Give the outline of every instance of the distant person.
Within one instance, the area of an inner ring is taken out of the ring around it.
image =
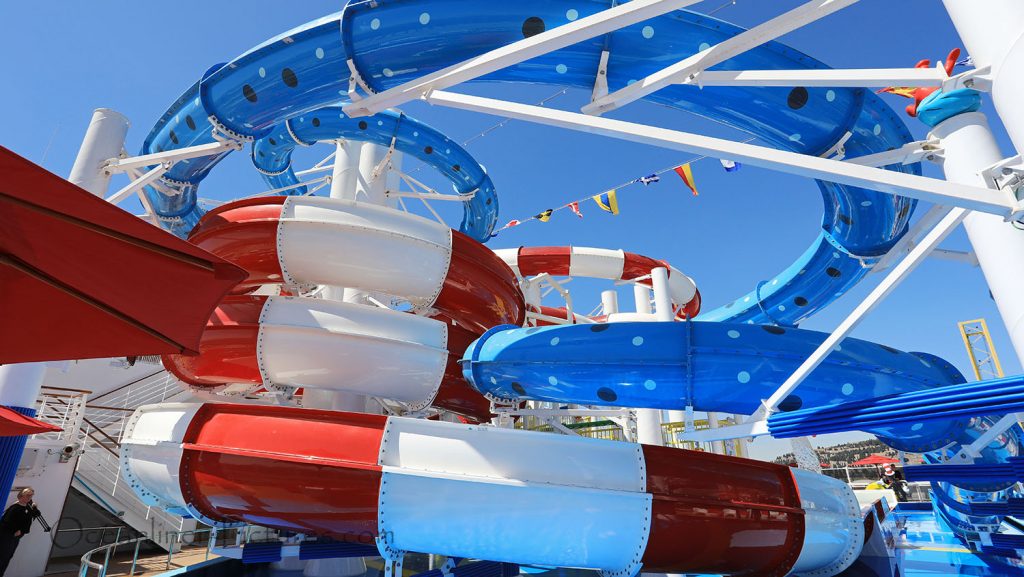
[[[16,502],[7,508],[0,520],[0,577],[4,575],[9,564],[19,544],[22,537],[30,532],[32,521],[39,513],[33,501],[34,491],[31,487],[26,487],[19,491]]]
[[[893,490],[896,496],[898,502],[905,502],[909,500],[907,488],[907,484],[901,473],[896,470],[890,465],[885,465],[884,469],[883,482],[887,488]]]

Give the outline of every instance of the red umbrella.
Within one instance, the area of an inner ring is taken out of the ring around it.
[[[43,422],[22,414],[12,409],[5,407],[0,407],[0,437],[28,435],[37,433],[58,432],[62,430],[60,427]]]
[[[241,269],[131,215],[0,146],[0,320],[0,363],[195,352],[210,313],[228,291],[247,276]]]
[[[892,463],[898,463],[898,459],[877,454],[873,454],[850,464],[850,466],[882,465]]]

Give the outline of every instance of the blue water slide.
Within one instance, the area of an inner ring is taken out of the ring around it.
[[[464,355],[463,376],[480,391],[493,397],[600,405],[668,409],[681,409],[692,405],[696,410],[746,414],[754,412],[824,340],[827,333],[768,325],[698,322],[684,323],[617,323],[526,328],[497,327],[474,342]],[[783,412],[868,399],[890,394],[924,390],[964,380],[956,370],[932,358],[857,339],[846,339],[780,407]],[[969,419],[963,418],[935,422],[876,424],[869,431],[900,450],[921,452],[938,449],[960,438]]]
[[[287,120],[276,126],[266,135],[254,141],[252,148],[252,161],[272,190],[299,183],[291,164],[291,155],[296,146],[309,146],[321,141],[349,139],[374,143],[386,147],[394,146],[395,150],[416,158],[437,170],[450,180],[456,193],[469,197],[464,204],[464,218],[459,230],[482,243],[488,239],[496,223],[498,211],[497,195],[493,183],[483,167],[462,147],[437,130],[402,113],[386,111],[369,118],[352,119],[343,114],[340,107],[325,107]],[[296,186],[285,194],[306,194],[305,186]]]
[[[358,2],[347,5],[342,12],[287,31],[223,65],[215,66],[171,106],[146,139],[142,152],[173,149],[214,141],[213,130],[247,139],[261,139],[286,121],[338,102],[348,94],[350,70],[355,69],[372,90],[379,91],[609,7],[613,1],[567,1],[529,0],[513,3],[482,3],[465,0],[398,0],[391,2]],[[794,325],[837,298],[862,278],[869,266],[904,234],[915,201],[853,187],[818,182],[825,207],[821,230],[811,247],[793,265],[774,277],[753,284],[752,292],[705,316],[709,320]],[[894,112],[870,91],[856,89],[671,86],[650,96],[649,100],[682,111],[698,114],[749,132],[771,146],[814,155],[825,153],[848,134],[845,146],[847,158],[894,149],[913,139]],[[480,80],[537,83],[592,89],[602,50],[609,49],[608,82],[613,90],[743,31],[737,26],[692,12],[676,11],[487,75]],[[197,185],[220,158],[183,161],[146,192],[167,227],[183,235],[203,212],[195,203]],[[823,63],[773,41],[720,64],[716,69],[827,68]],[[887,167],[893,170],[918,173],[918,165]]]

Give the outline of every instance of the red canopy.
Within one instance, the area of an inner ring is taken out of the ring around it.
[[[0,406],[0,437],[11,436],[19,436],[39,433],[56,432],[60,432],[62,428],[29,417],[9,408]]]
[[[241,269],[131,215],[0,146],[0,320],[0,363],[195,352],[208,317],[224,295],[247,275]]]
[[[877,454],[873,454],[850,464],[850,466],[882,465],[892,463],[898,463],[898,459]]]

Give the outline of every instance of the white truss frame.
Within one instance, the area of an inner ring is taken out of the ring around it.
[[[646,125],[494,99],[437,90],[425,97],[430,104],[502,116],[645,144],[650,144],[684,152],[731,160],[791,174],[915,198],[938,204],[947,204],[998,215],[1010,219],[1024,216],[1024,202],[1018,201],[1013,192],[1007,190],[999,191],[942,180],[887,170],[766,147]]]
[[[363,98],[344,107],[344,112],[351,117],[367,116],[420,98],[434,90],[447,88],[548,53],[699,2],[701,0],[633,0],[510,44],[385,91]],[[848,2],[852,0],[829,0]]]
[[[682,82],[695,81],[697,74],[704,70],[840,10],[857,2],[857,0],[812,0],[803,5],[737,35],[637,81],[621,89],[599,98],[582,108],[585,114],[602,114],[644,97],[670,85]]]

